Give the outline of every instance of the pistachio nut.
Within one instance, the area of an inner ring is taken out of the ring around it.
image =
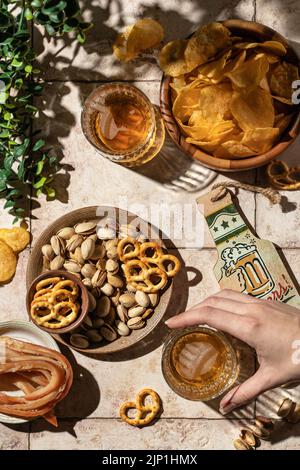
[[[89,263],[85,263],[87,264],[84,264],[81,270],[81,274],[86,278],[88,278],[92,279],[97,270],[95,266]],[[91,280],[91,284],[92,286],[92,282]]]
[[[43,255],[47,258],[48,261],[51,261],[55,256],[54,250],[50,244],[47,244],[43,246],[41,250]]]
[[[136,302],[135,298],[133,294],[122,294],[119,299],[119,302],[127,308],[133,307],[136,303]]]
[[[135,330],[133,329],[138,329],[142,328],[145,324],[141,317],[133,317],[135,318],[131,318],[127,321],[127,325],[130,329]]]
[[[233,444],[236,450],[253,450],[253,448],[243,440],[239,438],[235,440],[234,440]]]
[[[95,249],[95,242],[93,239],[89,238],[88,238],[84,240],[81,245],[81,250],[82,256],[84,259],[85,260],[89,259],[93,254]]]
[[[119,276],[108,273],[107,276],[108,283],[114,287],[118,288],[122,288],[123,286],[123,281]]]
[[[111,302],[108,296],[102,296],[97,302],[95,313],[96,313],[97,317],[101,318],[105,317],[109,314],[111,306]]]
[[[93,276],[92,279],[92,283],[93,287],[99,287],[103,286],[104,283],[106,279],[106,272],[102,270],[98,269],[97,270]]]
[[[135,294],[135,297],[136,303],[142,307],[146,308],[149,306],[150,302],[149,296],[145,293],[141,291],[137,291]]]
[[[98,238],[96,233],[93,234],[88,236],[88,238],[92,239],[95,243],[98,241]]]
[[[70,342],[73,346],[81,349],[85,349],[89,347],[89,342],[88,338],[84,335],[80,334],[71,334],[70,338]]]
[[[300,420],[300,405],[298,404],[297,403],[294,409],[286,418],[289,423],[297,424]]]
[[[115,247],[111,247],[113,248],[107,249],[106,253],[108,258],[111,259],[115,260],[118,259],[118,255],[117,248]]]
[[[142,314],[142,319],[145,320],[149,318],[153,313],[153,309],[149,308]]]
[[[91,342],[93,343],[97,343],[102,341],[103,340],[103,336],[95,329],[91,329],[86,332],[86,335]]]
[[[67,239],[66,248],[67,250],[71,252],[75,251],[76,248],[82,244],[83,240],[84,240],[82,236],[78,234],[74,234],[68,241]]]
[[[127,320],[127,310],[124,305],[120,304],[116,307],[117,313],[121,321],[124,322]]]
[[[92,283],[91,279],[86,277],[86,279],[85,277],[82,281],[84,285],[88,288],[91,288],[92,287]]]
[[[62,256],[59,255],[57,256],[51,260],[50,265],[50,269],[53,270],[59,270],[63,267],[65,260]]]
[[[159,297],[157,293],[149,293],[148,295],[149,297],[151,306],[154,307],[158,304]]]
[[[66,270],[67,271],[73,273],[80,273],[81,269],[81,267],[77,262],[73,261],[66,261],[63,265]]]
[[[85,261],[84,260],[83,255],[82,257],[81,247],[77,247],[74,252],[70,252],[70,258],[75,261],[82,265],[83,265]]]
[[[92,328],[93,326],[91,318],[89,315],[86,315],[81,325],[86,328]]]
[[[130,318],[141,317],[142,315],[146,310],[146,308],[145,307],[137,306],[135,307],[131,307],[128,311],[128,317]]]
[[[97,318],[95,319],[94,319],[92,323],[93,323],[93,327],[94,329],[98,329],[102,327],[104,324],[105,323],[103,318]]]
[[[130,331],[129,327],[123,322],[119,320],[116,321],[117,332],[118,332],[120,336],[125,336],[129,335]]]
[[[109,250],[113,248],[117,248],[117,247],[119,240],[117,238],[113,238],[115,239],[107,240],[105,243],[106,250]]]
[[[129,283],[126,285],[126,289],[128,290],[128,292],[134,293],[136,292],[136,288]]]
[[[253,447],[255,447],[257,442],[257,437],[248,429],[242,429],[240,434],[240,438],[250,446]]]
[[[114,288],[111,284],[107,283],[106,283],[102,286],[101,287],[101,292],[108,296],[112,296],[114,292]]]
[[[93,254],[88,258],[92,260],[97,260],[102,259],[104,258],[106,254],[106,250],[104,245],[102,244],[100,245],[96,245]]]
[[[106,262],[105,268],[110,274],[115,275],[119,270],[119,264],[116,260],[110,259],[109,258]]]
[[[115,306],[116,308],[119,303],[119,299],[121,295],[120,289],[117,288],[114,293],[115,294],[111,297],[111,301],[114,306]]]
[[[42,267],[43,265],[43,270],[46,271],[50,269],[50,262],[44,255],[43,258],[43,262]]]
[[[65,244],[64,240],[57,236],[58,235],[53,235],[50,240],[50,243],[53,250],[56,256],[57,255],[63,256],[65,251]]]
[[[113,327],[111,325],[105,324],[100,329],[100,333],[107,341],[111,342],[117,339],[117,334]]]
[[[277,415],[282,418],[286,418],[289,414],[293,412],[296,406],[296,403],[292,400],[288,398],[287,398],[283,400],[277,412]]]
[[[89,312],[93,312],[96,308],[97,303],[95,298],[93,294],[90,292],[88,292],[89,304],[88,312],[89,310]]]
[[[269,439],[271,435],[271,431],[270,430],[265,428],[264,426],[258,425],[255,422],[255,425],[253,425],[249,426],[250,431],[257,437],[260,439],[264,440],[268,440]]]
[[[116,311],[114,307],[114,306],[111,305],[108,315],[105,318],[105,323],[112,325],[113,325],[116,319]]]
[[[75,233],[75,231],[73,227],[64,227],[57,232],[57,236],[58,236],[62,239],[67,240],[71,238]]]
[[[74,228],[76,233],[78,234],[85,235],[90,235],[96,232],[97,223],[99,223],[95,220],[93,220],[91,221],[82,222],[77,224],[76,224]]]

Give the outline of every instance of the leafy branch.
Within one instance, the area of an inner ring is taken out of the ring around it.
[[[37,114],[38,110],[33,104],[33,97],[43,92],[43,84],[39,78],[40,70],[34,66],[35,54],[31,44],[31,23],[42,25],[50,36],[73,32],[80,43],[85,42],[85,32],[91,25],[81,20],[78,0],[0,0],[0,198],[6,199],[4,208],[14,215],[16,221],[23,216],[25,210],[21,207],[24,194],[31,190],[36,197],[42,192],[51,198],[55,197],[55,190],[51,185],[54,173],[58,170],[59,165],[58,158],[47,149],[45,141],[30,132],[33,120]]]

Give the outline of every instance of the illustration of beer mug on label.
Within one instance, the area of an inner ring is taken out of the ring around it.
[[[242,281],[243,288],[242,292],[246,292],[248,294],[258,298],[263,297],[273,290],[275,284],[268,270],[255,245],[250,245],[242,243],[239,243],[230,248],[226,248],[221,252],[221,257],[224,262],[223,271],[224,269],[226,278],[236,272],[240,273],[239,280]]]

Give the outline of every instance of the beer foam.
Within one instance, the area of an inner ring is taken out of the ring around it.
[[[247,254],[256,250],[256,246],[254,245],[250,245],[242,243],[239,243],[234,246],[230,248],[227,248],[222,251],[221,257],[225,263],[223,268],[224,268],[226,272],[233,272],[233,271],[238,260]]]

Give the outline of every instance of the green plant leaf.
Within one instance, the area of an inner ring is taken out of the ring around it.
[[[38,162],[36,166],[36,170],[35,172],[36,176],[40,175],[42,173],[44,166],[44,161],[42,160]]]
[[[39,189],[43,187],[43,186],[46,182],[47,181],[47,177],[43,176],[40,178],[39,178],[37,182],[33,184],[33,186],[35,189]]]
[[[41,148],[45,145],[45,141],[42,139],[38,139],[40,140],[36,141],[34,145],[32,150],[35,151],[39,150]]]

